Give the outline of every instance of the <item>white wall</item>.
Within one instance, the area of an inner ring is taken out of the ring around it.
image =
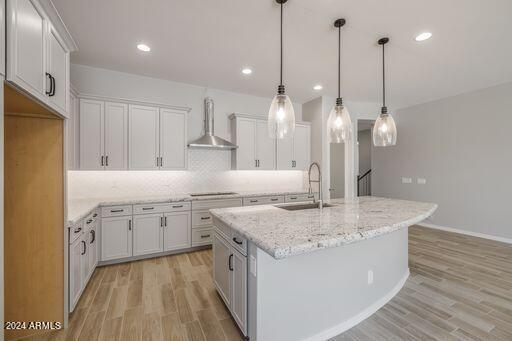
[[[399,110],[395,113],[398,132],[397,146],[382,148],[374,148],[373,171],[372,178],[374,195],[378,195],[437,203],[439,207],[432,219],[433,224],[494,236],[512,239],[512,225],[509,215],[511,201],[512,179],[509,175],[512,168],[511,134],[512,120],[512,82],[503,85]],[[401,176],[413,178],[413,184],[401,184]],[[417,177],[426,179],[427,183],[422,185],[417,184]]]
[[[368,129],[364,130],[358,131],[358,152],[359,174],[361,175],[368,171],[371,167],[371,161],[372,155],[371,157],[373,143],[372,140],[372,131]]]

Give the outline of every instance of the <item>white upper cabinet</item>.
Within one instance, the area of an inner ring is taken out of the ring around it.
[[[123,170],[127,169],[128,163],[128,108],[127,104],[107,102],[105,103],[104,126],[104,151],[105,159],[104,161],[105,169],[110,170]]]
[[[160,163],[160,168],[167,170],[183,170],[187,168],[187,121],[186,114],[174,112],[168,109],[160,109]]]
[[[53,26],[49,24],[48,27],[49,32],[48,37],[48,65],[47,72],[51,75],[53,84],[51,84],[52,92],[49,96],[49,104],[55,109],[60,112],[67,112],[68,110],[69,76],[69,54],[63,42],[58,33]]]
[[[232,169],[243,170],[271,170],[276,168],[276,145],[274,139],[269,138],[267,128],[267,123],[265,120],[246,117],[247,116],[232,115],[231,118],[233,122],[232,129],[232,135],[238,148],[233,150],[232,165]]]
[[[134,105],[129,105],[129,132],[128,136],[129,154],[129,169],[134,170],[149,170],[158,169],[160,164],[159,153],[159,108],[146,106]]]
[[[79,137],[80,135],[79,130],[80,126],[79,117],[79,101],[74,93],[70,92],[69,97],[69,116],[66,122],[66,133],[67,143],[66,147],[67,153],[67,170],[75,170],[79,168],[79,157],[80,153],[79,148]]]
[[[276,141],[269,137],[267,125],[267,121],[255,121],[256,151],[256,158],[258,161],[258,169],[265,170],[271,170],[275,169],[276,165]]]
[[[88,100],[80,99],[80,170],[99,170],[104,169],[105,159],[103,152],[104,150],[104,123],[104,102],[100,101]]]
[[[71,51],[76,50],[76,45],[66,29],[54,7],[50,1],[26,0],[7,0],[7,43],[6,66],[7,80],[43,103],[64,117],[68,117],[69,71],[69,55]]]
[[[310,160],[310,126],[306,124],[296,124],[294,138],[277,140],[277,169],[282,170],[307,170]]]
[[[7,60],[8,66],[7,75],[7,79],[14,82],[20,87],[39,98],[45,98],[45,92],[49,91],[50,79],[45,77],[46,61],[46,28],[47,22],[43,11],[38,2],[29,0],[7,0],[7,7],[9,11],[7,27],[8,53]]]

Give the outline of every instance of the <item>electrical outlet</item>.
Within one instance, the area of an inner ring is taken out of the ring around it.
[[[405,184],[411,184],[412,182],[412,178],[408,177],[402,177],[402,183]]]
[[[417,178],[417,184],[421,184],[422,185],[426,184],[426,179],[424,178]]]
[[[373,284],[374,280],[374,275],[373,270],[369,270],[368,273],[368,283],[369,285]]]

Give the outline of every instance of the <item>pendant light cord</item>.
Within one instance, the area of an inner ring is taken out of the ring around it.
[[[341,26],[337,29],[339,29],[338,52],[338,98],[341,98],[341,89],[340,91],[341,85]]]
[[[385,82],[385,44],[382,44],[382,73],[383,91],[383,107],[386,107],[386,101]]]
[[[280,85],[283,85],[283,3],[281,3],[280,6],[280,14],[281,18],[280,23]]]

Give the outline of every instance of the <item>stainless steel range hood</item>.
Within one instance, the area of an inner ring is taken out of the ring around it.
[[[214,135],[214,103],[212,98],[208,97],[204,99],[205,112],[204,127],[205,133],[202,137],[188,144],[188,147],[193,148],[216,149],[227,150],[231,150],[239,147],[230,142],[223,139],[219,137]]]

